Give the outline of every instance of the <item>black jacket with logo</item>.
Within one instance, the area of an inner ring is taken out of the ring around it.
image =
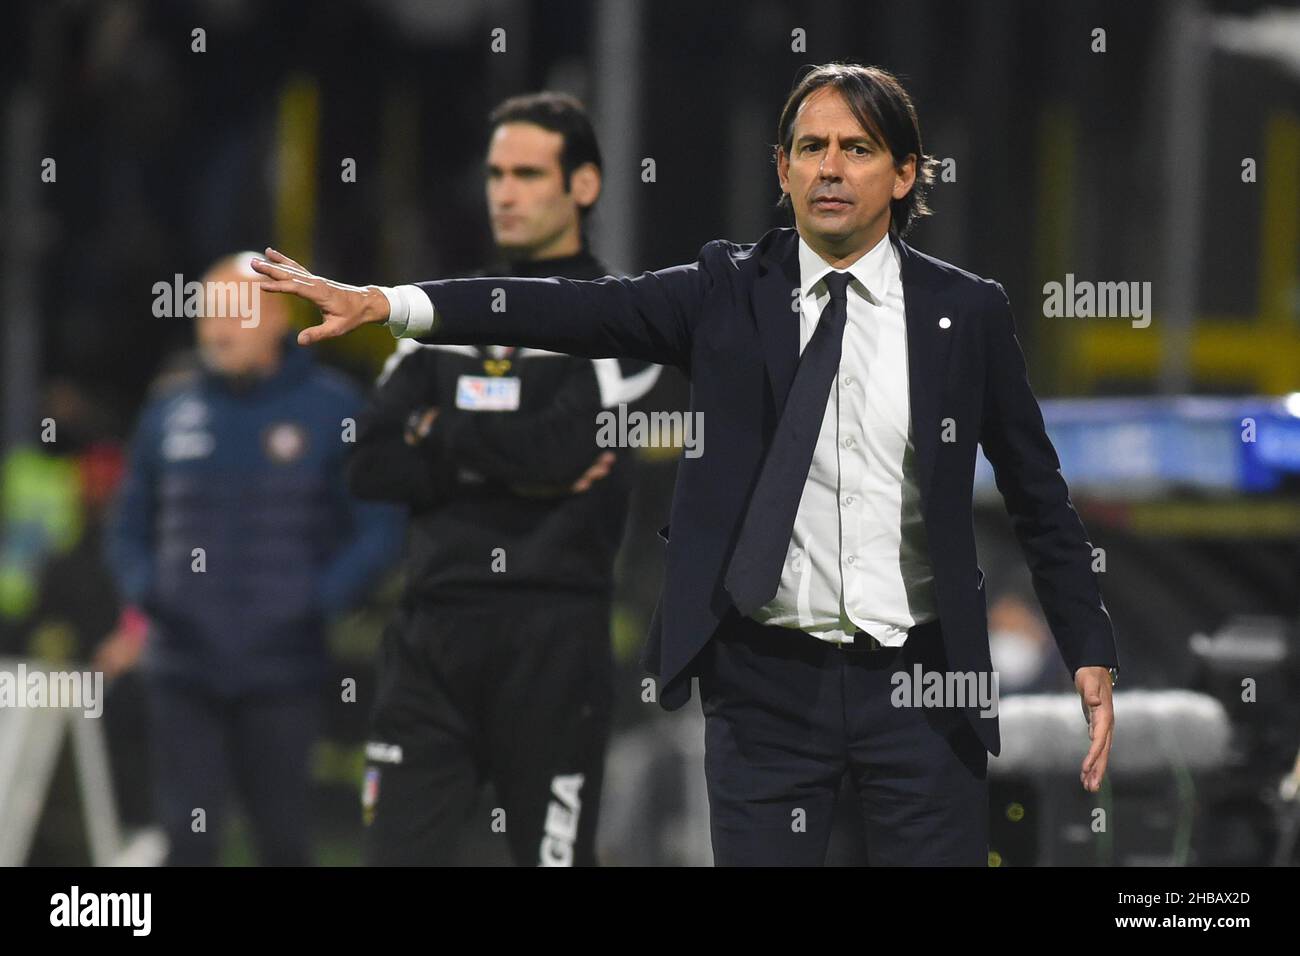
[[[404,503],[411,509],[407,547],[407,595],[414,598],[444,599],[492,588],[579,592],[608,595],[613,585],[613,563],[626,523],[633,465],[628,449],[598,447],[598,413],[641,398],[654,384],[661,368],[639,360],[581,358],[538,349],[423,344],[403,338],[383,369],[368,407],[358,419],[357,440],[348,468],[349,488],[360,498]],[[600,278],[610,271],[585,249],[576,256],[507,264],[491,273],[522,277]],[[584,493],[567,490],[607,449],[618,456],[612,470]],[[432,407],[440,409],[429,435],[416,446],[403,438],[410,413]]]

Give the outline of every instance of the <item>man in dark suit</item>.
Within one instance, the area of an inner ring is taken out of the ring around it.
[[[778,125],[777,172],[797,228],[771,230],[756,243],[708,242],[695,262],[627,278],[450,280],[388,289],[346,286],[317,277],[272,249],[258,266],[270,290],[299,294],[322,310],[323,324],[300,332],[301,345],[338,335],[367,322],[385,322],[398,337],[471,344],[506,341],[584,356],[630,356],[682,368],[692,381],[692,410],[707,419],[709,438],[702,456],[681,459],[668,528],[665,587],[648,638],[644,663],[661,680],[661,706],[681,707],[698,675],[706,728],[706,766],[716,863],[817,863],[823,862],[836,792],[847,772],[861,797],[871,863],[985,865],[988,827],[987,754],[1001,751],[982,574],[977,563],[970,509],[977,443],[989,459],[1065,664],[1074,676],[1092,741],[1081,770],[1082,786],[1096,792],[1105,772],[1113,725],[1112,688],[1118,665],[1113,629],[1092,569],[1093,549],[1072,503],[1030,384],[1004,288],[912,249],[901,237],[921,214],[934,160],[924,154],[914,107],[895,77],[875,67],[830,63],[807,72],[789,96]]]

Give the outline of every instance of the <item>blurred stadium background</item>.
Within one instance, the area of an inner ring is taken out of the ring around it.
[[[1005,285],[1074,501],[1106,562],[1102,588],[1121,643],[1117,748],[1103,793],[1085,795],[1076,780],[1087,737],[986,464],[979,478],[976,519],[994,633],[1012,636],[1023,699],[1003,701],[1005,755],[993,764],[993,864],[1293,864],[1300,807],[1295,794],[1300,698],[1297,646],[1300,438],[1300,12],[1247,1],[949,3],[938,0],[716,3],[634,0],[374,0],[343,4],[220,2],[47,2],[8,7],[0,118],[2,166],[3,458],[0,470],[0,656],[83,666],[118,617],[117,599],[99,553],[100,523],[121,471],[122,448],[149,386],[193,346],[192,323],[152,317],[153,283],[200,272],[220,254],[270,243],[329,276],[388,285],[477,268],[490,252],[481,173],[488,110],[506,96],[547,87],[574,93],[590,106],[605,157],[604,193],[590,223],[593,249],[618,269],[634,273],[689,260],[711,238],[751,241],[783,219],[770,152],[778,110],[800,66],[847,57],[899,72],[916,99],[928,152],[953,161],[911,243]],[[637,653],[660,585],[661,551],[653,531],[665,521],[675,468],[672,449],[644,453],[619,572],[617,718],[602,810],[602,857],[611,864],[709,864],[698,703],[670,715],[641,702]],[[143,710],[130,673],[112,685],[101,727],[71,734],[0,711],[0,831],[5,864],[154,860]],[[400,582],[395,574],[364,609],[336,623],[328,726],[315,752],[317,858],[324,864],[356,862],[365,706],[337,704],[338,679],[365,674]],[[1043,317],[1043,285],[1066,278],[1153,284],[1153,321]],[[368,384],[394,343],[385,330],[323,348],[325,360]],[[684,410],[688,384],[667,371],[646,406]],[[832,846],[833,862],[860,861],[862,840],[847,814]],[[222,857],[230,865],[249,861],[247,841],[236,827]],[[1100,841],[1090,833],[1095,806],[1113,821]],[[486,840],[477,861],[504,862],[505,849]],[[59,421],[58,444],[42,443],[40,422]],[[207,30],[207,52],[190,52],[192,28]],[[641,158],[656,159],[657,182],[641,182]],[[507,30],[507,52],[491,52],[490,31]],[[356,183],[339,180],[342,159],[356,159]],[[1257,701],[1242,702],[1242,677],[1257,680]],[[45,158],[57,160],[57,182],[40,179]],[[806,30],[807,51],[790,50],[794,29]]]

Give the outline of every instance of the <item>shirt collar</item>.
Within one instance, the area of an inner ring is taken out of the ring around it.
[[[875,246],[846,269],[859,285],[859,292],[866,290],[868,299],[874,304],[881,305],[898,271],[897,257],[893,249],[890,235],[888,231]],[[807,244],[801,235],[798,241],[798,248],[801,282],[801,293],[805,296],[812,294],[812,290],[823,277],[834,268]]]

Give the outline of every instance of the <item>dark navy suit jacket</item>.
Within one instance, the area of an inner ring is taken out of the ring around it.
[[[797,230],[779,227],[749,245],[714,239],[703,247],[696,262],[634,276],[581,281],[564,279],[476,278],[420,283],[436,308],[435,326],[423,341],[468,344],[514,344],[591,357],[627,356],[682,369],[691,381],[691,411],[703,413],[703,454],[680,460],[669,525],[659,533],[667,540],[665,584],[650,627],[643,662],[661,681],[660,705],[671,711],[689,700],[692,665],[732,607],[723,580],[747,506],[799,361],[799,315],[791,306],[800,281]],[[991,669],[985,592],[973,534],[972,495],[977,443],[990,462],[1053,634],[1071,675],[1081,666],[1119,666],[1112,624],[1092,568],[1092,547],[1070,497],[1031,386],[1004,287],[924,254],[891,235],[899,254],[905,301],[912,438],[937,605],[950,669],[985,673]],[[966,710],[987,750],[1000,753],[999,724]]]

